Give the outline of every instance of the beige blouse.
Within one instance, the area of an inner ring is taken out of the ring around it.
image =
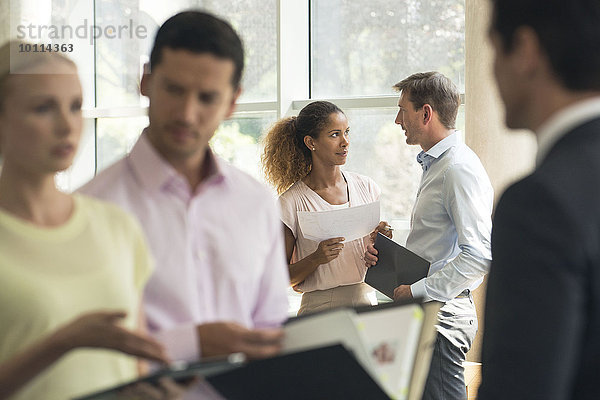
[[[306,292],[326,289],[363,282],[366,272],[366,267],[362,258],[369,236],[346,243],[339,257],[326,264],[322,264],[296,288],[301,291]],[[319,242],[306,239],[301,232],[298,222],[297,211],[325,211],[332,210],[338,207],[327,202],[311,189],[303,181],[298,181],[279,197],[282,214],[282,221],[292,232],[296,240],[296,246],[290,263],[294,263],[313,253],[317,249]],[[352,207],[370,203],[378,200],[380,195],[380,188],[372,179],[352,172],[342,171],[343,175],[347,181],[349,194],[349,206]]]

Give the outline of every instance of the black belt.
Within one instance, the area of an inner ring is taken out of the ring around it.
[[[470,295],[470,291],[469,289],[465,289],[465,290],[455,297],[458,298],[468,298]]]

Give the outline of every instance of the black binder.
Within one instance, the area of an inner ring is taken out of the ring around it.
[[[223,397],[229,400],[248,399],[270,399],[303,400],[307,399],[386,400],[390,399],[381,388],[363,368],[349,350],[340,344],[282,355],[266,359],[253,361],[239,368],[211,376],[206,379]]]
[[[365,282],[392,299],[395,288],[401,285],[410,285],[427,276],[431,264],[426,260],[385,236],[378,232],[374,246],[378,251],[378,260],[377,264],[368,268],[365,279]]]
[[[147,383],[157,385],[160,378],[167,377],[172,379],[176,382],[182,382],[198,377],[205,377],[239,367],[246,362],[246,358],[244,354],[240,353],[234,353],[227,356],[209,358],[201,361],[190,363],[181,363],[157,371],[139,379],[116,386],[74,399],[75,400],[109,400],[120,399],[119,392],[132,385],[139,383]]]

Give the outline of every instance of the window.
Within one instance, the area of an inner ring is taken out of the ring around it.
[[[417,72],[436,70],[451,78],[464,93],[464,29],[465,23],[464,0],[433,0],[426,2],[411,0],[391,2],[384,0],[357,1],[353,0],[311,0],[311,70],[310,91],[312,99],[327,99],[336,103],[346,112],[351,127],[350,152],[346,168],[372,177],[382,188],[382,217],[394,226],[396,239],[402,240],[408,232],[408,223],[421,173],[420,167],[415,160],[420,148],[413,146],[406,146],[404,133],[394,123],[397,107],[398,96],[393,94],[392,86],[405,77]],[[460,107],[457,125],[460,130],[464,127],[464,107]]]
[[[331,100],[347,113],[351,129],[351,150],[346,168],[373,178],[382,187],[382,217],[393,224],[396,239],[402,242],[408,231],[408,222],[421,172],[415,158],[420,148],[406,145],[403,132],[394,123],[397,107],[397,97],[391,89],[396,82],[415,72],[437,70],[448,76],[464,91],[464,63],[465,0],[401,0],[397,1],[377,0],[173,0],[166,2],[147,0],[97,0],[93,2],[78,0],[10,0],[11,35],[15,36],[17,25],[85,26],[86,38],[71,38],[77,50],[71,55],[78,65],[84,89],[85,134],[75,165],[56,179],[63,189],[72,190],[128,152],[147,123],[147,100],[139,95],[139,83],[143,67],[147,61],[156,30],[168,17],[179,11],[192,8],[204,8],[230,21],[245,43],[246,67],[242,83],[244,89],[235,114],[221,126],[211,143],[218,154],[260,180],[260,136],[281,116],[297,114],[302,107],[312,100]],[[44,36],[24,39],[47,42],[69,42],[69,38],[49,39],[47,29]],[[104,28],[102,35],[93,41],[90,30],[92,25]],[[460,108],[457,128],[464,128],[464,107]],[[300,305],[292,294],[293,311]]]
[[[425,2],[418,0],[390,1],[384,0],[356,1],[352,0],[312,0],[312,7],[312,92],[315,97],[368,96],[389,94],[392,85],[413,72],[436,70],[452,79],[460,90],[464,92],[464,0],[432,0]]]

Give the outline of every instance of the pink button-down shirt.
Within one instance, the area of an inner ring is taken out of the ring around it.
[[[166,344],[172,358],[190,360],[198,357],[199,351],[195,325],[217,321],[233,321],[250,328],[279,326],[286,318],[288,305],[286,292],[289,280],[279,213],[274,197],[257,181],[207,151],[209,174],[193,194],[187,181],[158,154],[143,133],[129,155],[102,172],[83,188],[82,192],[116,203],[137,217],[145,230],[156,264],[156,269],[145,290],[145,309],[150,332]]]

